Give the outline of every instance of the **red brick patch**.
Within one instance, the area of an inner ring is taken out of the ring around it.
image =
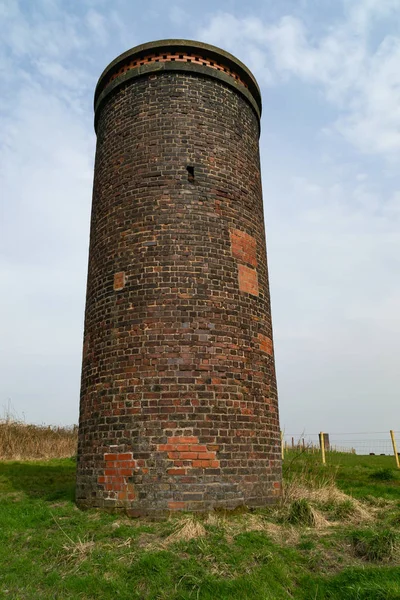
[[[240,291],[246,292],[255,296],[258,296],[259,291],[258,286],[258,280],[257,271],[254,269],[246,266],[242,264],[238,264],[238,273],[239,287]]]
[[[216,457],[216,446],[200,444],[197,436],[185,437],[169,437],[166,444],[161,444],[157,446],[158,451],[167,452],[172,465],[166,472],[170,475],[187,475],[187,469],[196,468],[219,468],[220,464]]]
[[[114,290],[117,291],[121,290],[125,287],[125,283],[126,279],[125,272],[118,272],[114,274]]]
[[[244,232],[237,229],[230,230],[230,232],[232,255],[241,262],[249,264],[256,268],[257,265],[257,260],[256,251],[257,251],[255,238]]]
[[[106,465],[104,471],[104,475],[99,476],[97,480],[98,484],[102,484],[105,490],[113,494],[113,497],[119,500],[131,501],[135,499],[135,494],[134,485],[127,479],[132,476],[136,468],[136,462],[133,458],[132,453],[105,453],[104,458]]]
[[[281,483],[279,482],[274,482],[273,484],[273,488],[272,492],[273,496],[280,496],[281,494]]]
[[[184,509],[186,505],[186,503],[181,501],[171,501],[169,502],[168,503],[168,507],[169,509],[174,510]]]
[[[273,347],[272,340],[268,337],[262,334],[258,334],[258,340],[260,349],[264,352],[270,355],[274,354],[273,353]]]

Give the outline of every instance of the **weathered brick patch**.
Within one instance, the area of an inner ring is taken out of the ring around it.
[[[258,283],[258,278],[256,270],[252,268],[246,266],[242,264],[238,264],[238,275],[239,287],[240,291],[246,292],[255,296],[258,296],[259,292]]]
[[[273,347],[272,340],[268,337],[262,334],[258,334],[258,336],[259,348],[264,352],[272,356],[273,352]]]
[[[183,510],[186,508],[187,504],[186,502],[180,501],[169,501],[168,504],[168,508],[171,510]]]
[[[104,457],[106,464],[104,475],[98,476],[98,483],[103,484],[105,492],[108,492],[107,496],[120,500],[134,500],[136,496],[134,486],[129,480],[133,475],[135,470],[138,468],[137,461],[133,459],[132,453],[106,453]]]
[[[167,452],[172,465],[166,472],[170,475],[183,475],[187,474],[187,470],[193,468],[201,468],[205,469],[212,468],[219,468],[220,464],[216,457],[216,451],[219,447],[215,445],[204,445],[199,443],[199,438],[194,436],[187,437],[169,437],[166,444],[161,444],[156,448],[161,452]]]
[[[256,244],[256,239],[245,232],[236,229],[230,230],[230,235],[232,252],[232,256],[244,263],[250,264],[254,267],[257,267]]]
[[[272,494],[275,496],[279,496],[281,495],[281,491],[282,485],[281,487],[281,482],[277,481],[273,483],[273,487]]]
[[[125,282],[126,278],[125,276],[125,272],[118,272],[114,274],[114,286],[113,286],[115,291],[122,290],[125,286]]]

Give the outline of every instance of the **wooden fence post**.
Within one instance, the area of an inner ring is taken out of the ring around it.
[[[400,470],[399,458],[396,445],[396,442],[393,429],[392,431],[391,429],[390,432],[392,443],[394,453],[396,461],[397,468],[399,468]]]
[[[322,432],[320,432],[320,446],[321,450],[322,464],[326,464],[325,452],[325,448],[324,433]]]

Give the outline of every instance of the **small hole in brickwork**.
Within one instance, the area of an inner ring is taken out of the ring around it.
[[[188,181],[192,183],[194,183],[195,178],[194,175],[194,166],[187,166],[188,177]]]

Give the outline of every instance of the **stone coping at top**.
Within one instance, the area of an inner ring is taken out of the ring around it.
[[[151,42],[139,45],[121,54],[108,65],[100,76],[96,87],[94,100],[95,112],[95,128],[100,107],[103,103],[106,97],[116,89],[131,79],[154,72],[170,71],[189,72],[216,78],[234,88],[246,98],[252,106],[259,120],[261,113],[261,95],[259,87],[255,78],[251,72],[244,64],[231,54],[215,46],[195,41],[175,39],[168,39]]]

